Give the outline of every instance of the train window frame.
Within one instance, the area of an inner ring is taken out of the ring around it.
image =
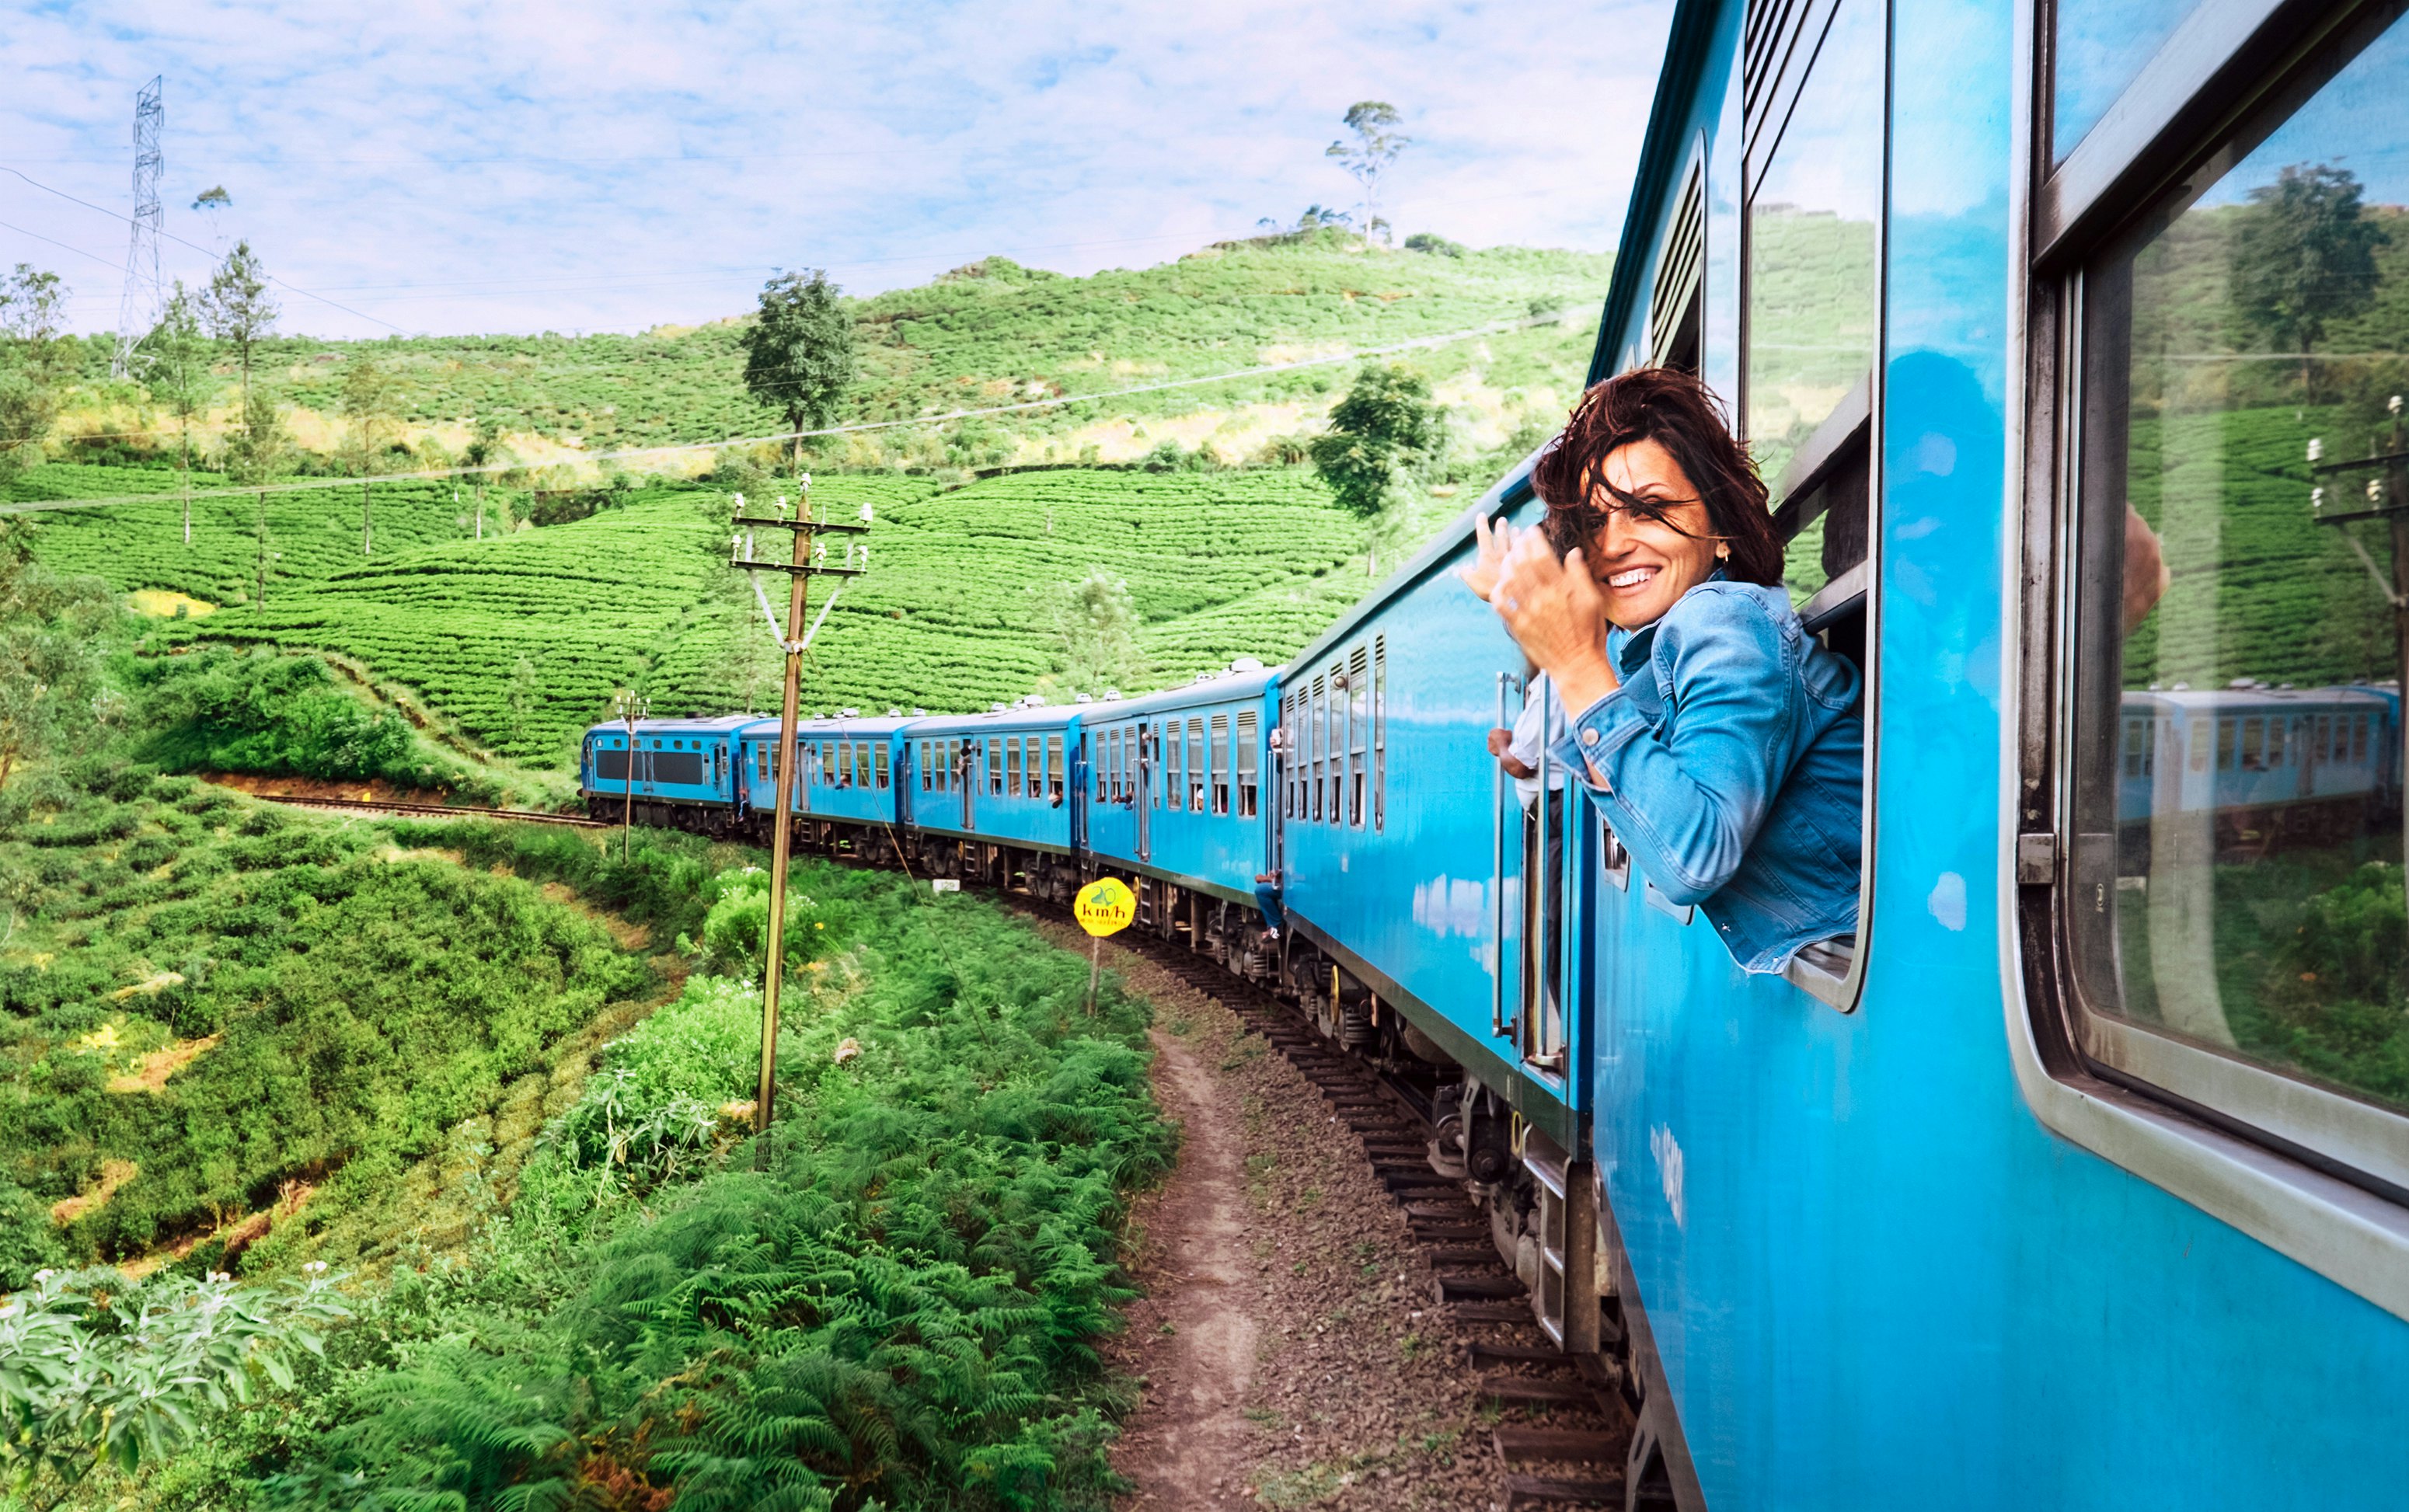
[[[1208,774],[1205,763],[1207,753],[1203,716],[1190,716],[1185,721],[1188,764],[1185,795],[1187,812],[1205,813]]]
[[[890,753],[888,743],[883,741],[873,743],[873,770],[875,789],[883,791],[888,789],[890,785]]]
[[[1065,763],[1065,737],[1061,734],[1048,734],[1046,738],[1046,798],[1050,801],[1062,800],[1067,795]]]
[[[1373,828],[1376,832],[1385,828],[1385,789],[1386,675],[1385,635],[1374,637],[1372,661]]]
[[[1210,802],[1209,812],[1216,816],[1228,816],[1232,811],[1234,768],[1233,759],[1231,720],[1229,713],[1224,712],[1210,715],[1207,744]]]
[[[1236,790],[1237,817],[1246,821],[1258,817],[1260,810],[1260,716],[1254,709],[1242,709],[1235,713],[1233,728],[1233,785]]]
[[[2011,1058],[2024,1098],[2046,1128],[2227,1223],[2390,1313],[2409,1318],[2409,1116],[2095,1014],[2084,1003],[2070,920],[2082,897],[2075,804],[2079,585],[2087,441],[2104,396],[2085,369],[2090,272],[2185,192],[2185,176],[2247,155],[2387,28],[2409,22],[2385,3],[2343,4],[2317,15],[2266,0],[2239,0],[2232,7],[2200,7],[2062,162],[2050,163],[2050,5],[2031,7],[2019,23],[2012,213],[2023,257],[2009,403],[2011,454],[2021,457],[2003,569],[2012,670],[2003,719],[2013,781],[2003,789],[2002,881],[2014,900],[2012,927],[2001,931]],[[2186,716],[2186,769],[2199,773],[2213,740],[2217,770],[2239,770],[2243,739],[2231,717],[2206,724]]]
[[[1842,3],[1878,6],[1881,13],[1883,96],[1880,182],[1873,223],[1873,324],[1868,368],[1768,483],[1768,505],[1785,554],[1796,537],[1833,512],[1835,489],[1864,489],[1864,554],[1854,565],[1830,576],[1797,610],[1802,627],[1834,650],[1850,655],[1862,673],[1863,756],[1857,919],[1855,935],[1809,947],[1784,967],[1784,980],[1841,1014],[1854,1014],[1862,999],[1871,943],[1877,835],[1874,815],[1880,742],[1881,583],[1882,545],[1884,368],[1890,333],[1888,258],[1895,26],[1887,0],[1805,0],[1796,5],[1765,7],[1763,26],[1752,9],[1744,63],[1741,189],[1738,217],[1738,379],[1732,400],[1732,423],[1747,440],[1752,293],[1756,276],[1754,219],[1758,193],[1788,137],[1797,105],[1819,65]],[[1693,169],[1705,180],[1704,143],[1694,149]]]
[[[1348,720],[1348,775],[1349,824],[1355,828],[1364,828],[1367,820],[1369,770],[1370,699],[1369,646],[1360,643],[1349,654]]]

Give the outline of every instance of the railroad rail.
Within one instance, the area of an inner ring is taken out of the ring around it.
[[[592,828],[613,828],[608,822],[582,815],[518,810],[415,803],[394,800],[361,799],[255,793],[249,796],[287,807],[360,814],[381,814],[401,817],[485,818]]]

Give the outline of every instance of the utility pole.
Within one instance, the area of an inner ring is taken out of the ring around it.
[[[625,800],[623,808],[623,865],[630,858],[631,846],[633,778],[637,761],[637,722],[648,715],[648,699],[630,690],[622,690],[613,696],[613,715],[622,721],[627,732],[627,763],[625,772]]]
[[[775,517],[747,516],[742,494],[735,496],[730,566],[741,570],[777,570],[790,574],[789,613],[782,647],[786,659],[780,731],[774,757],[774,818],[766,953],[760,1069],[757,1091],[757,1169],[767,1169],[773,1108],[776,1043],[783,969],[785,905],[791,843],[792,794],[797,778],[797,740],[801,657],[811,637],[804,627],[808,578],[818,574],[843,578],[860,575],[867,568],[869,544],[846,540],[841,565],[828,566],[826,542],[814,540],[820,535],[858,536],[868,533],[873,517],[872,506],[862,506],[858,523],[831,523],[814,517],[809,498],[810,475],[804,474],[792,518],[786,516],[783,499]],[[751,554],[752,530],[756,526],[788,529],[791,540],[791,559],[785,563],[755,560]],[[824,618],[836,595],[821,610]]]
[[[2312,479],[2328,480],[2349,474],[2366,474],[2361,508],[2328,509],[2327,489],[2321,482],[2312,489],[2311,503],[2314,523],[2342,527],[2343,539],[2360,560],[2393,609],[2399,685],[2402,700],[2396,712],[2397,737],[2402,742],[2396,754],[2393,799],[2402,808],[2404,858],[2409,858],[2409,436],[2404,436],[2402,395],[2393,395],[2387,405],[2390,419],[2388,440],[2379,446],[2372,438],[2369,456],[2356,460],[2325,461],[2322,437],[2311,440],[2306,448]],[[2388,526],[2392,571],[2388,578],[2345,525],[2361,519],[2384,519]]]
[[[135,205],[117,339],[112,358],[111,377],[121,379],[132,376],[132,355],[157,316],[161,306],[160,238],[164,215],[157,187],[163,167],[164,76],[155,77],[138,92],[133,134],[136,151],[132,181]]]

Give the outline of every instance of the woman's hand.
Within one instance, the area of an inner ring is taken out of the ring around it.
[[[1511,540],[1486,598],[1524,652],[1554,683],[1567,717],[1582,712],[1620,685],[1604,647],[1608,623],[1605,598],[1578,547],[1559,562],[1540,532],[1529,529]],[[1491,541],[1483,540],[1484,557]]]
[[[1475,560],[1459,569],[1457,574],[1479,598],[1490,602],[1499,575],[1503,570],[1515,531],[1510,522],[1499,518],[1493,528],[1487,515],[1477,513],[1475,519],[1478,547]]]

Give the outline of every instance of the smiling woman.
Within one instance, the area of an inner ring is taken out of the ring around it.
[[[1751,972],[1779,972],[1805,946],[1855,930],[1863,768],[1862,680],[1855,668],[1806,634],[1781,586],[1782,561],[1758,474],[1705,389],[1686,373],[1649,367],[1593,387],[1532,477],[1551,511],[1543,531],[1481,526],[1479,557],[1464,573],[1575,713],[1552,754],[1577,774],[1651,883],[1673,902],[1702,907],[1740,965]]]

